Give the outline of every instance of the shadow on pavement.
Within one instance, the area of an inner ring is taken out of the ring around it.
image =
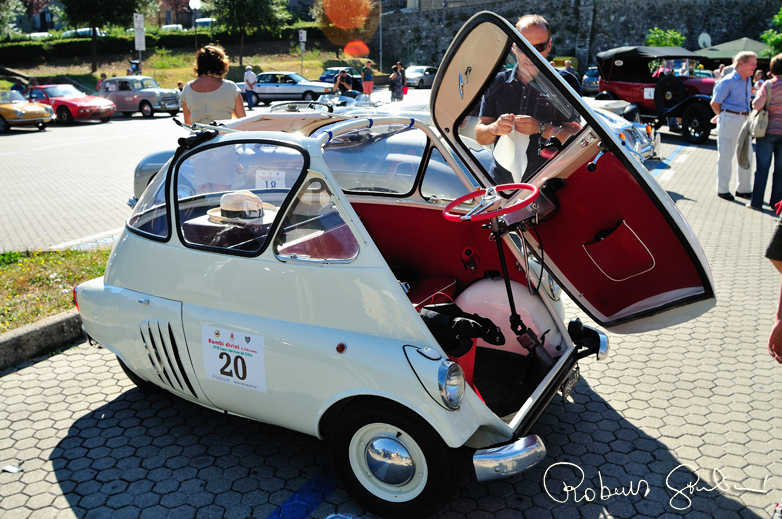
[[[133,389],[77,420],[50,454],[59,487],[77,517],[270,517],[305,518],[318,508],[318,518],[333,512],[344,518],[365,515],[362,509],[338,486],[330,470],[327,444],[304,434],[213,411],[164,393],[149,393]],[[571,395],[575,402],[562,405],[558,395],[530,432],[541,436],[549,451],[544,463],[514,478],[478,484],[471,470],[470,453],[465,452],[458,493],[438,515],[443,518],[465,517],[478,510],[489,515],[516,517],[542,511],[542,516],[598,518],[607,517],[666,516],[760,518],[737,500],[714,491],[683,491],[678,497],[666,485],[666,476],[683,463],[663,444],[628,422],[582,379]],[[681,467],[671,476],[670,485],[681,490],[700,479],[699,487],[713,487],[710,470]],[[601,476],[603,486],[628,495],[601,496]],[[576,489],[563,492],[564,483]],[[551,467],[545,483],[543,475]],[[579,486],[582,471],[585,479]]]

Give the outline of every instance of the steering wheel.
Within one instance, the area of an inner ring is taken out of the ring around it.
[[[536,200],[539,194],[539,188],[531,184],[520,183],[516,184],[504,184],[489,188],[488,190],[482,189],[462,196],[449,203],[443,210],[443,215],[446,220],[455,222],[466,221],[481,221],[486,220],[513,212],[529,205]],[[494,205],[502,200],[498,193],[504,191],[518,190],[520,189],[533,191],[529,196],[503,208],[490,211],[485,210]],[[455,214],[450,212],[454,208],[467,201],[478,197],[483,197],[478,206],[464,215]]]

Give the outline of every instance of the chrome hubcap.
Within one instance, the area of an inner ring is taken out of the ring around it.
[[[407,448],[395,438],[383,437],[376,437],[367,444],[366,451],[366,462],[369,469],[376,478],[386,484],[393,486],[402,486],[409,482],[415,474],[415,464],[411,455]]]

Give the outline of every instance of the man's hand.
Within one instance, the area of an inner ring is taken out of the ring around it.
[[[527,135],[534,135],[539,133],[540,121],[530,116],[524,115],[516,115],[514,119],[515,121],[515,128],[517,132]]]

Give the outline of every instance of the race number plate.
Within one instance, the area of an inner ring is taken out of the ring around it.
[[[644,88],[643,91],[644,99],[650,100],[655,98],[654,97],[655,88]]]
[[[579,367],[577,365],[574,370],[570,374],[566,380],[563,383],[560,389],[562,396],[562,401],[565,402],[568,396],[581,378],[580,373]]]
[[[239,387],[267,393],[264,356],[264,337],[210,326],[202,325],[202,344],[205,374],[209,379]]]
[[[256,169],[256,189],[282,189],[286,188],[285,181],[285,172],[280,170],[268,170]]]

